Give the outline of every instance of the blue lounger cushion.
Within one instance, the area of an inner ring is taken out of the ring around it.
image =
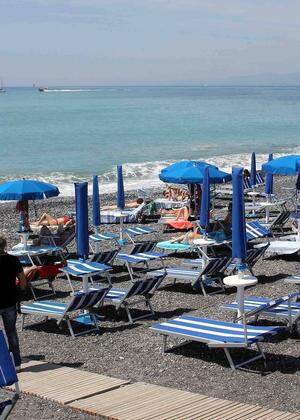
[[[105,233],[95,233],[90,235],[89,238],[90,239],[95,242],[99,242],[102,241],[115,239],[119,238],[119,235],[114,233],[107,232]]]
[[[209,319],[190,316],[182,316],[162,323],[153,325],[150,329],[165,335],[172,335],[189,339],[195,341],[203,342],[209,344],[239,344],[242,346],[245,344],[244,325],[235,323]],[[248,343],[251,344],[264,339],[282,331],[282,327],[260,327],[249,325],[247,325],[247,333]]]

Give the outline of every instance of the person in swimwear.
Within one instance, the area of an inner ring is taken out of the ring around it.
[[[63,216],[56,218],[55,218],[49,214],[45,213],[44,213],[37,222],[34,222],[30,224],[33,226],[56,226],[63,225],[66,227],[74,224],[75,222],[73,218],[68,216]]]

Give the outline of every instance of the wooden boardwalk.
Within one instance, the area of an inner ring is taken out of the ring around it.
[[[106,376],[73,368],[39,361],[29,361],[22,365],[22,372],[18,375],[22,392],[44,398],[105,419],[116,420],[240,420],[300,420],[300,414],[283,412],[254,405],[230,401],[166,387],[139,382],[135,383]]]

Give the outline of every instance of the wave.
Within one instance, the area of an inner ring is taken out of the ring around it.
[[[61,92],[69,92],[67,93],[76,92],[90,92],[97,91],[97,89],[49,89],[45,88],[43,91],[43,93]]]
[[[133,163],[129,163],[123,164],[123,170],[124,182],[126,191],[131,191],[144,189],[163,188],[165,184],[160,181],[158,176],[161,170],[176,161],[172,160]],[[74,196],[74,183],[86,181],[89,183],[89,192],[92,193],[92,176],[85,174],[56,172],[47,174],[37,173],[30,174],[30,178],[37,179],[57,185],[60,190],[62,196]],[[221,169],[227,172],[231,172],[232,166],[240,166],[250,169],[250,153],[241,153],[219,156],[212,156],[206,161],[217,166]],[[117,175],[116,166],[99,175],[100,193],[112,193],[116,192],[117,184]],[[261,166],[267,159],[267,154],[256,154],[257,167],[259,170]],[[283,156],[288,153],[300,154],[300,146],[299,148],[287,149],[285,153],[276,153],[275,157]],[[12,178],[10,177],[1,177],[1,183]]]

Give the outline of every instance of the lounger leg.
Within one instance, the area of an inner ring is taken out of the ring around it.
[[[154,310],[151,303],[150,299],[146,298],[145,297],[146,302],[146,306],[148,306],[150,310],[152,315],[154,316],[155,314]]]
[[[224,351],[229,363],[232,370],[236,370],[236,368],[233,361],[229,351],[229,349],[225,348],[224,347]]]
[[[34,299],[36,302],[37,298],[34,290],[34,288],[30,282],[29,285],[29,286]]]
[[[163,343],[162,352],[165,353],[167,349],[167,337],[168,339],[167,335],[163,335]]]
[[[70,320],[71,319],[67,319],[66,321],[71,335],[74,340],[75,337],[74,331]]]
[[[132,324],[133,324],[133,320],[129,309],[127,305],[123,306],[125,307],[126,313],[128,317],[129,323]]]
[[[126,261],[126,264],[129,275],[132,282],[134,282],[134,278],[132,269],[129,263]]]
[[[257,346],[257,350],[258,348],[259,353],[263,359],[265,368],[267,367],[266,361],[266,357],[264,353],[262,348],[261,343],[257,342],[256,344]]]
[[[199,279],[201,280],[197,280],[200,282],[200,286],[203,294],[206,298],[207,296],[207,295],[203,281],[203,279]]]
[[[25,314],[22,314],[21,325],[21,331],[23,331],[25,323]]]
[[[67,274],[67,279],[69,283],[71,290],[72,293],[76,292],[75,291],[73,287],[71,279],[69,274]]]

